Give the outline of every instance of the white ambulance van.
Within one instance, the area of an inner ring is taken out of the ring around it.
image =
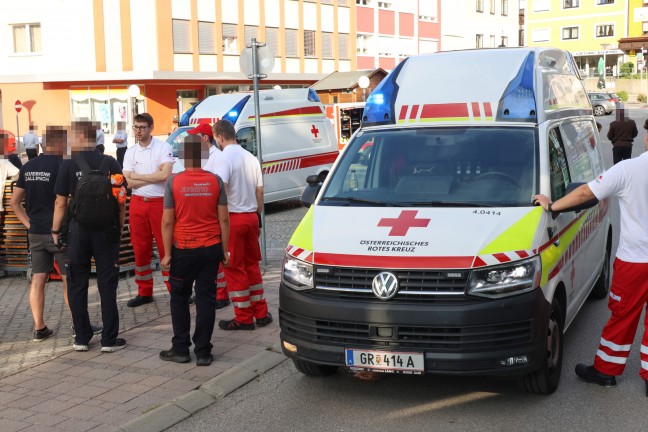
[[[608,297],[612,230],[608,201],[594,202],[552,215],[532,204],[532,194],[543,193],[556,200],[578,185],[596,178],[605,170],[594,117],[572,56],[568,52],[549,48],[507,48],[437,53],[410,57],[399,64],[368,97],[361,128],[352,138],[322,186],[312,177],[301,201],[313,203],[288,244],[283,264],[279,308],[282,348],[300,372],[310,375],[330,375],[340,367],[389,373],[486,375],[515,377],[528,392],[549,394],[559,385],[563,356],[563,334],[587,299]]]
[[[310,175],[316,175],[321,179],[325,178],[339,153],[336,139],[330,121],[325,117],[323,105],[313,89],[275,89],[259,91],[259,101],[261,118],[262,168],[264,175],[264,199],[266,203],[292,198],[299,197],[306,186],[306,178]],[[220,119],[230,120],[235,125],[237,142],[253,154],[257,156],[254,98],[253,93],[235,93],[210,96],[202,101],[195,109],[189,120],[190,126],[194,127],[201,123],[213,124]],[[176,172],[182,168],[173,168]]]

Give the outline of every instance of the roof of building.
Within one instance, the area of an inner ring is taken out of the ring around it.
[[[378,73],[382,73],[383,77],[387,75],[387,72],[381,68],[369,69],[346,72],[334,72],[312,85],[312,88],[317,91],[334,90],[350,90],[358,87],[358,80],[363,75],[369,78]]]

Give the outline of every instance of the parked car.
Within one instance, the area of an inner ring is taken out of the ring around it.
[[[616,105],[614,104],[621,102],[621,99],[616,94],[612,93],[588,93],[589,99],[592,105],[594,115],[599,116],[606,115],[612,113],[615,109]]]

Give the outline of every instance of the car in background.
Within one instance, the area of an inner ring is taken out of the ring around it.
[[[194,128],[191,126],[184,126],[180,127],[174,131],[167,137],[166,142],[172,145],[173,149],[173,156],[176,157],[178,156],[178,150],[179,146],[184,140],[188,134],[189,129],[190,130]]]
[[[588,93],[588,97],[591,103],[593,110],[594,116],[601,116],[609,114],[613,112],[616,108],[616,104],[621,102],[619,96],[613,93],[604,93],[598,92],[596,93]]]

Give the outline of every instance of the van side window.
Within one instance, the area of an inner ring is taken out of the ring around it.
[[[570,183],[570,176],[569,169],[561,135],[558,128],[556,126],[548,132],[550,156],[551,178],[552,200],[554,201],[564,196],[567,185]]]
[[[593,125],[591,121],[576,120],[563,123],[561,127],[563,132],[564,145],[572,181],[577,182],[588,182],[594,179],[598,173],[593,170],[592,155],[597,156],[596,146],[596,139]]]
[[[255,156],[257,156],[257,152],[256,133],[254,127],[246,127],[242,128],[236,132],[236,139],[237,143],[241,145],[245,149],[251,153]]]

